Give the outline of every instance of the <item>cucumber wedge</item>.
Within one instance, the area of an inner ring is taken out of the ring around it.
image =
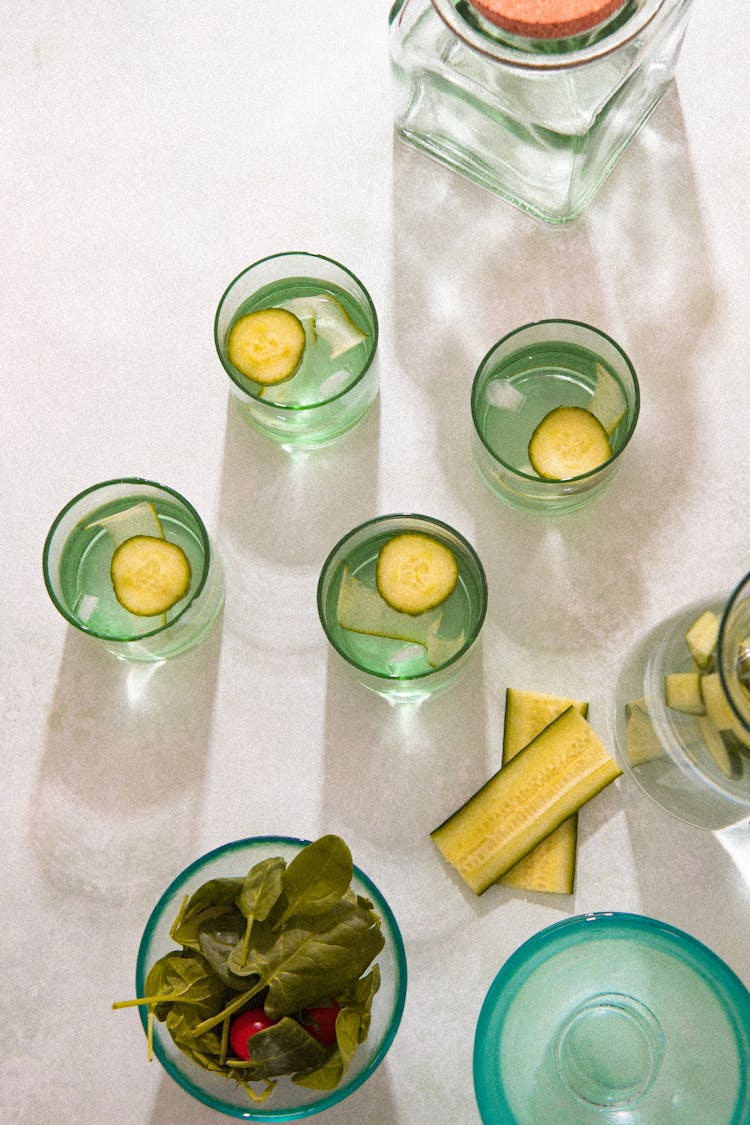
[[[547,414],[532,433],[528,449],[529,460],[535,472],[544,479],[557,480],[568,480],[592,471],[607,461],[612,455],[608,434],[600,421],[590,411],[580,407],[558,407]]]
[[[744,747],[750,748],[750,735],[736,716],[724,692],[718,672],[712,672],[701,676],[701,689],[705,706],[705,713],[717,730],[731,732]]]
[[[625,416],[627,409],[627,405],[624,393],[618,381],[610,371],[603,365],[597,362],[595,366],[596,374],[596,382],[593,395],[588,406],[589,411],[600,421],[607,434],[611,435]]]
[[[458,565],[454,554],[447,546],[430,536],[418,533],[407,532],[393,536],[383,545],[379,553],[376,570],[376,583],[379,594],[390,607],[401,613],[419,615],[442,604],[454,590],[458,579]]]
[[[695,671],[667,673],[664,678],[664,689],[666,706],[681,712],[697,716],[704,715],[706,710],[701,689],[701,677],[699,672]]]
[[[719,632],[720,622],[718,614],[706,609],[686,631],[685,640],[689,651],[697,667],[702,670],[708,670],[713,661]]]
[[[383,637],[422,645],[426,650],[428,662],[432,667],[441,666],[449,660],[463,647],[464,641],[463,629],[458,636],[446,638],[437,633],[442,620],[442,611],[440,607],[417,616],[399,612],[387,604],[376,591],[356,578],[346,565],[343,571],[337,604],[337,622],[342,628],[366,635]]]
[[[106,530],[115,548],[131,537],[138,535],[146,535],[158,538],[165,538],[162,525],[156,509],[153,503],[149,501],[140,501],[127,508],[96,520],[87,526],[86,530],[96,527],[100,527]]]
[[[554,720],[459,809],[431,833],[431,838],[444,857],[474,892],[481,894],[587,801],[621,774],[621,770],[588,723],[575,708],[570,707]]]
[[[627,713],[625,739],[627,756],[632,766],[637,766],[664,756],[665,752],[654,728],[645,699],[641,698],[627,705]]]
[[[299,318],[286,308],[268,308],[254,311],[239,318],[233,325],[230,331],[227,344],[227,353],[230,363],[249,380],[264,386],[271,386],[291,378],[296,372],[302,359],[306,341],[305,330]]]
[[[566,894],[573,894],[577,840],[577,814],[573,814],[498,880],[504,885],[527,891]],[[588,712],[588,703],[544,694],[508,688],[506,694],[503,752],[503,766],[512,759],[552,721],[571,705],[585,718]]]

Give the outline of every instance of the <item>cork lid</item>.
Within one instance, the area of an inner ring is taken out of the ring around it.
[[[488,20],[516,35],[534,38],[563,38],[587,31],[603,21],[624,5],[625,0],[470,0],[473,6]]]

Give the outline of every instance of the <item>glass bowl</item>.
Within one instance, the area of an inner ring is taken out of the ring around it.
[[[380,969],[381,984],[373,999],[369,1035],[359,1047],[338,1088],[322,1092],[297,1085],[282,1077],[265,1102],[255,1103],[245,1089],[221,1074],[208,1071],[190,1059],[176,1046],[163,1022],[153,1019],[153,1052],[166,1071],[185,1091],[214,1110],[236,1118],[256,1122],[288,1121],[311,1116],[339,1103],[360,1087],[382,1062],[396,1034],[404,1008],[407,974],[403,941],[393,913],[377,887],[355,866],[351,887],[370,900],[381,919],[385,946],[375,959]],[[268,836],[237,840],[218,847],[195,861],[173,880],[158,901],[146,925],[137,956],[136,975],[136,996],[143,996],[146,977],[153,964],[165,954],[179,948],[169,933],[184,898],[210,879],[243,876],[257,861],[277,855],[290,862],[309,841],[281,836]],[[142,1005],[138,1013],[147,1032],[148,1009]]]
[[[615,912],[583,915],[554,924],[528,940],[508,960],[493,981],[480,1012],[474,1043],[474,1086],[482,1121],[507,1125],[606,1125],[746,1125],[750,1118],[750,992],[719,957],[693,937],[669,925],[643,916]]]

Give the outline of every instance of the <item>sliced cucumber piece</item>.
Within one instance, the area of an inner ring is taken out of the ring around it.
[[[190,564],[182,548],[166,539],[143,535],[136,535],[126,540],[117,547],[112,557],[110,571],[114,591],[118,601],[129,612],[137,616],[150,617],[164,614],[185,596],[189,589],[191,578]]]
[[[314,296],[293,298],[280,303],[280,308],[290,311],[302,321],[309,322],[311,335],[314,341],[318,336],[330,347],[330,358],[335,359],[349,351],[367,338],[367,334],[362,331],[349,315],[343,305],[330,294],[320,294]]]
[[[165,538],[162,525],[155,507],[151,501],[142,501],[122,510],[88,524],[86,530],[96,527],[100,527],[106,530],[115,547],[132,537],[138,535],[151,536],[157,538]]]
[[[625,740],[627,756],[632,766],[638,766],[664,756],[665,751],[657,735],[652,722],[645,699],[641,698],[627,705],[626,710],[626,725]]]
[[[607,434],[611,435],[625,416],[627,409],[627,404],[623,390],[618,381],[605,366],[597,362],[595,366],[596,376],[596,382],[593,394],[588,406],[589,411],[600,421]]]
[[[574,707],[570,707],[554,720],[459,809],[431,833],[431,837],[444,857],[475,892],[481,894],[587,801],[623,772],[587,722]]]
[[[437,633],[442,620],[442,609],[438,606],[434,611],[415,616],[395,610],[384,601],[377,591],[362,583],[353,575],[348,567],[344,567],[337,605],[337,621],[341,627],[357,633],[423,645],[426,651],[428,662],[432,668],[441,666],[449,660],[464,646],[464,630],[456,637],[444,638]]]
[[[738,760],[738,755],[729,751],[721,731],[717,729],[707,714],[698,718],[702,738],[710,756],[721,773],[730,779],[738,775],[733,758]]]
[[[529,460],[535,472],[543,478],[553,480],[568,480],[596,469],[613,455],[607,433],[601,422],[590,411],[580,407],[558,407],[547,414],[533,432],[528,449]]]
[[[667,673],[664,678],[664,688],[665,702],[668,707],[684,713],[698,716],[705,714],[706,710],[701,689],[701,674],[695,671]]]
[[[299,318],[286,308],[268,308],[251,312],[241,317],[232,325],[227,342],[227,353],[230,363],[248,379],[261,385],[273,385],[291,378],[296,372],[302,359],[306,340],[304,328]]]
[[[750,734],[744,727],[736,716],[724,692],[718,672],[704,674],[701,678],[701,689],[705,706],[705,713],[718,730],[731,732],[744,747],[750,748]]]
[[[710,610],[706,610],[695,620],[685,634],[685,639],[689,651],[697,667],[702,670],[708,669],[713,660],[719,632],[720,622],[718,615]]]
[[[526,891],[571,894],[574,888],[577,841],[577,814],[573,814],[498,880],[503,885]],[[571,705],[585,717],[589,711],[587,703],[545,694],[507,688],[506,695],[503,747],[503,766],[512,759],[552,721]]]
[[[454,590],[458,577],[458,565],[454,554],[447,546],[432,537],[419,533],[408,532],[393,536],[380,549],[376,569],[376,582],[378,591],[386,603],[401,614],[418,615],[441,605]]]

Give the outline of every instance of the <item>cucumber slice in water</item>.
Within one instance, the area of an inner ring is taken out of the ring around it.
[[[430,536],[418,533],[406,532],[392,537],[380,549],[376,570],[376,585],[381,596],[390,607],[401,613],[419,615],[442,604],[454,590],[458,579],[458,566],[454,553],[446,546]]]
[[[261,385],[274,385],[290,378],[296,373],[302,359],[306,340],[304,328],[300,320],[293,312],[283,308],[267,308],[253,311],[239,318],[233,325],[230,331],[227,344],[227,353],[230,363],[250,380]]]
[[[378,592],[357,579],[346,565],[343,572],[337,605],[337,621],[340,627],[361,634],[422,645],[426,650],[428,662],[432,668],[442,666],[460,650],[464,643],[464,631],[454,638],[444,638],[437,633],[442,620],[442,609],[438,607],[435,611],[414,616],[395,610],[382,599]]]
[[[617,380],[606,367],[597,362],[595,366],[596,376],[596,382],[593,395],[588,406],[589,411],[600,421],[607,434],[611,435],[623,419],[627,410],[627,405],[623,391]]]
[[[88,524],[86,530],[97,527],[105,529],[116,547],[130,538],[137,535],[144,535],[165,539],[162,525],[154,504],[148,501],[142,501],[122,510]]]
[[[587,801],[622,773],[621,769],[586,721],[575,708],[570,707],[554,720],[459,809],[430,834],[434,843],[461,877],[477,894],[481,894]]]
[[[126,540],[117,547],[111,559],[110,573],[115,595],[122,606],[129,612],[140,617],[152,617],[164,614],[185,596],[190,586],[191,576],[190,564],[182,548],[166,539],[145,535],[136,535]]]
[[[592,471],[607,461],[613,455],[607,433],[601,422],[590,411],[580,407],[558,407],[547,414],[535,429],[529,442],[528,453],[531,466],[542,478],[552,480],[567,480]]]

